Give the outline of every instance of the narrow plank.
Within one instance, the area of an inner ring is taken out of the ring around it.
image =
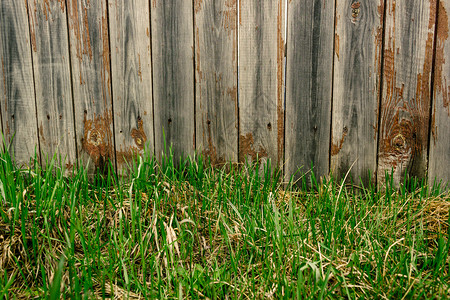
[[[330,122],[332,87],[334,20],[334,1],[328,1],[316,0],[312,1],[300,0],[291,0],[288,5],[288,27],[286,86],[286,161],[285,168],[286,178],[290,178],[300,167],[302,173],[307,172],[313,164],[313,170],[316,176],[325,176],[329,170]]]
[[[112,113],[112,101],[110,76],[110,57],[106,0],[95,1],[67,0],[68,7],[70,46],[73,84],[73,89],[78,157],[83,164],[103,170],[109,160],[115,161]]]
[[[248,159],[255,160],[257,156],[264,159],[268,159],[274,163],[282,163],[284,151],[284,102],[283,69],[285,46],[284,40],[285,8],[286,0],[259,1],[240,1],[239,34],[239,148],[240,162]]]
[[[196,2],[195,11],[195,47],[196,105],[196,137],[197,149],[205,155],[210,157],[213,164],[229,161],[237,161],[238,156],[237,81],[237,2],[232,0],[205,0]]]
[[[40,149],[44,164],[56,154],[61,155],[61,160],[57,163],[65,163],[69,172],[76,160],[76,155],[72,91],[71,86],[69,52],[66,7],[64,1],[48,1],[37,0],[28,2],[31,39],[33,43],[33,65],[35,81],[37,115]]]
[[[32,41],[34,46],[34,41],[30,40],[27,11],[27,3],[22,1],[2,0],[0,4],[0,58],[1,62],[0,75],[1,82],[0,87],[0,105],[2,112],[3,132],[8,143],[12,140],[10,149],[14,152],[16,162],[20,165],[30,165],[30,159],[39,151],[38,142],[36,117],[35,96],[33,77],[32,57],[31,53]]]
[[[450,86],[447,80],[450,76],[450,62],[445,59],[450,57],[450,48],[448,15],[447,11],[450,9],[450,0],[440,0],[438,10],[437,34],[435,64],[434,83],[434,91],[432,115],[432,123],[430,142],[429,173],[429,183],[442,181],[443,184],[450,184],[450,170],[447,163],[450,159],[450,141],[449,137],[450,129]]]
[[[150,19],[150,9],[148,0],[132,0],[128,1],[114,0],[109,2],[110,37],[111,45],[111,64],[113,93],[115,138],[116,144],[116,155],[118,171],[122,173],[127,170],[127,164],[134,155],[143,153],[145,147],[152,155],[154,150],[153,125],[153,112],[151,78]]]
[[[381,108],[379,138],[378,183],[382,185],[385,181],[386,172],[393,175],[393,182],[397,185],[403,182],[404,176],[412,176],[421,179],[425,177],[427,169],[427,156],[430,107],[430,92],[436,6],[436,0],[411,2],[388,0],[386,9],[383,82],[383,90]]]
[[[378,112],[380,95],[381,61],[384,0],[357,1],[353,0],[337,0],[336,8],[333,102],[332,119],[331,170],[336,179],[342,179],[353,164],[348,178],[358,184],[361,180],[365,186],[376,176],[369,177],[369,172],[374,175],[377,165],[377,158]]]
[[[153,83],[155,127],[155,151],[159,158],[166,144],[167,151],[171,145],[173,153],[176,158],[194,153],[195,148],[194,85],[194,66],[193,9],[193,1],[179,0],[168,1],[158,0],[153,0],[151,10],[152,51]]]

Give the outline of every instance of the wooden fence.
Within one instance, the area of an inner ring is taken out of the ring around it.
[[[133,152],[141,152],[145,145],[159,156],[164,147],[163,136],[176,155],[190,155],[197,151],[209,155],[213,162],[262,158],[278,163],[289,177],[301,166],[305,172],[313,165],[315,174],[324,175],[330,171],[340,178],[351,168],[350,176],[369,182],[368,171],[372,170],[381,181],[386,171],[393,171],[397,184],[405,175],[450,180],[450,90],[447,81],[450,71],[447,10],[450,6],[450,0],[397,1],[393,0],[169,0],[1,0],[0,5],[0,104],[2,131],[14,151],[18,162],[26,164],[36,151],[51,156],[56,152],[64,155],[68,166],[90,160],[99,167],[109,158],[122,170]]]

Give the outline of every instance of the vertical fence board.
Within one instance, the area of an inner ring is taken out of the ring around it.
[[[205,0],[195,2],[195,54],[196,98],[196,137],[197,149],[202,151],[206,155],[210,157],[212,163],[222,163],[229,160],[237,161],[238,146],[237,85],[237,0]]]
[[[385,181],[385,174],[393,172],[393,182],[397,185],[402,182],[405,173],[409,176],[416,176],[420,179],[425,177],[427,166],[427,154],[430,102],[430,92],[436,5],[436,0],[411,2],[388,0],[386,9],[383,82],[383,91],[381,109],[378,173],[378,182],[382,185]]]
[[[106,0],[96,1],[68,0],[69,29],[73,85],[74,104],[78,157],[84,165],[91,161],[90,166],[94,165],[101,170],[105,167],[108,160],[115,161],[112,113],[112,107],[110,75],[110,59],[107,10]]]
[[[150,19],[149,1],[145,0],[133,0],[127,1],[111,0],[109,4],[110,36],[111,44],[111,61],[114,113],[114,120],[117,164],[119,171],[125,171],[127,164],[131,160],[132,156],[141,153],[145,147],[153,153],[153,112],[151,78]]]
[[[174,157],[191,154],[195,151],[194,98],[194,69],[193,52],[194,48],[193,29],[193,10],[192,1],[182,0],[165,1],[161,0],[153,0],[151,11],[153,73],[153,86],[155,118],[155,150],[158,158],[164,149],[164,144],[172,146]],[[164,130],[165,142],[163,137]]]
[[[336,14],[333,97],[331,150],[331,171],[338,179],[344,177],[354,162],[350,175],[354,182],[359,183],[360,178],[366,186],[369,182],[369,170],[375,173],[376,167],[378,122],[377,113],[379,105],[382,39],[383,25],[383,13],[384,5],[383,0],[358,1],[352,0],[338,0],[336,4]]]
[[[38,150],[38,140],[36,122],[35,94],[34,89],[31,47],[34,42],[30,40],[27,12],[27,3],[23,1],[3,0],[0,3],[0,58],[1,62],[0,73],[0,105],[2,112],[3,128],[3,132],[8,143],[12,140],[11,149],[15,153],[16,162],[20,165],[29,164],[31,159]]]
[[[448,39],[449,33],[448,14],[447,12],[450,7],[450,0],[439,0],[437,28],[436,55],[435,62],[434,85],[434,91],[431,128],[430,146],[429,179],[430,183],[441,180],[445,183],[450,183],[450,174],[448,164],[450,160],[450,82],[447,82],[447,78],[450,78],[450,62],[445,58],[450,58],[450,43]]]
[[[43,159],[51,159],[55,153],[62,156],[58,163],[65,163],[69,170],[76,160],[75,139],[70,72],[69,49],[68,40],[66,7],[64,2],[54,0],[49,2],[39,1],[28,1],[31,39],[33,43],[33,63],[35,83],[38,130],[41,154]]]
[[[284,44],[283,37],[284,33],[285,1],[281,0],[264,1],[252,0],[240,2],[239,33],[239,154],[240,161],[247,159],[255,160],[257,156],[264,159],[269,159],[273,162],[281,162],[283,151],[284,128],[283,101],[283,74]]]
[[[304,172],[308,171],[312,163],[314,173],[321,176],[328,174],[329,168],[330,122],[332,89],[334,12],[334,1],[328,1],[316,0],[312,1],[300,0],[291,0],[288,5],[288,26],[286,86],[286,155],[285,170],[287,179],[300,168]]]

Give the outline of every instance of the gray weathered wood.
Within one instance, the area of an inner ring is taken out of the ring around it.
[[[420,179],[425,177],[427,166],[427,155],[430,101],[430,92],[431,78],[436,5],[436,1],[403,1],[387,0],[386,15],[383,78],[383,89],[380,118],[378,176],[378,183],[382,185],[385,181],[385,174],[393,172],[393,182],[397,185],[402,182],[405,173],[409,176],[415,176]]]
[[[110,56],[108,30],[107,5],[105,0],[93,1],[67,0],[68,8],[70,41],[75,117],[78,157],[84,165],[91,161],[90,166],[94,165],[103,170],[109,160],[115,162],[113,127],[110,73]]]
[[[132,0],[128,1],[112,0],[109,4],[109,9],[111,52],[111,63],[114,111],[114,120],[117,164],[119,171],[124,171],[132,156],[142,152],[145,147],[153,154],[154,149],[153,126],[153,112],[151,78],[150,19],[149,0]]]
[[[183,155],[193,154],[195,149],[194,100],[194,67],[193,8],[192,1],[182,0],[165,1],[161,0],[152,0],[151,5],[151,12],[153,87],[155,124],[155,148],[156,156],[160,157],[166,143],[167,152],[171,144],[174,157],[179,157]]]
[[[0,106],[2,113],[3,128],[6,140],[9,144],[12,138],[11,150],[14,151],[16,160],[19,165],[29,164],[35,153],[39,152],[38,145],[35,99],[31,50],[31,44],[28,24],[27,9],[27,5],[25,1],[3,0],[0,3],[0,59],[1,63],[0,74]]]
[[[283,71],[284,53],[285,45],[284,40],[285,0],[262,1],[256,0],[240,1],[239,34],[239,147],[240,162],[246,159],[267,158],[281,165],[284,149],[284,114]]]
[[[195,11],[195,48],[196,104],[196,137],[197,149],[211,158],[211,163],[222,163],[226,161],[237,161],[238,148],[237,89],[237,2],[228,0],[205,0],[196,2]]]
[[[366,186],[369,182],[369,169],[373,175],[377,166],[377,136],[378,120],[377,113],[379,106],[381,70],[381,61],[384,0],[357,1],[353,0],[336,0],[336,9],[333,101],[332,119],[331,156],[331,170],[334,176],[339,179],[344,177],[355,161],[348,178],[352,178],[355,183],[362,181]]]
[[[437,27],[437,33],[434,80],[434,91],[431,127],[429,167],[429,182],[432,183],[436,180],[438,183],[441,179],[444,183],[450,184],[450,170],[448,163],[450,160],[450,81],[446,80],[450,77],[450,48],[449,33],[448,12],[450,8],[450,0],[439,0]]]
[[[28,7],[31,38],[33,42],[33,65],[35,82],[38,129],[40,148],[44,164],[46,159],[51,159],[54,154],[60,154],[62,160],[57,163],[64,163],[70,168],[76,160],[75,138],[71,83],[66,8],[64,2],[54,0],[48,1],[37,0],[28,2]]]
[[[291,0],[288,5],[288,24],[286,90],[286,155],[285,171],[288,178],[301,168],[301,172],[307,172],[313,164],[315,176],[322,176],[327,174],[329,170],[330,120],[332,89],[334,9],[334,1],[311,0]]]

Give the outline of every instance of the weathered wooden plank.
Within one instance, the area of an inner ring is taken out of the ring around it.
[[[11,150],[14,151],[16,162],[20,165],[29,164],[31,159],[38,150],[38,143],[34,86],[30,36],[29,32],[27,10],[27,3],[23,1],[3,0],[0,3],[0,58],[1,62],[0,75],[0,105],[2,112],[2,118],[5,137],[8,143],[12,138]]]
[[[117,164],[119,171],[125,171],[132,156],[143,152],[145,146],[152,154],[154,150],[153,125],[153,113],[151,77],[150,20],[150,9],[148,0],[132,0],[128,1],[114,0],[109,2],[109,9],[111,52],[111,63],[114,112],[114,120]]]
[[[108,160],[115,161],[112,113],[112,103],[110,75],[110,57],[106,0],[94,1],[68,0],[69,30],[73,85],[73,89],[78,157],[84,165],[90,162],[90,166],[94,165],[100,169],[104,169]]]
[[[427,156],[430,103],[430,89],[436,9],[436,0],[426,1],[402,1],[388,0],[386,5],[385,34],[382,101],[381,106],[379,140],[378,184],[384,184],[386,172],[393,174],[393,182],[397,185],[403,181],[404,175],[424,178],[427,170]]]
[[[236,161],[238,157],[237,80],[237,4],[236,0],[206,0],[195,2],[195,45],[196,107],[196,145],[198,150],[210,157],[212,163],[222,163],[229,160]]]
[[[334,1],[310,0],[291,0],[288,5],[288,27],[286,86],[286,155],[285,171],[288,178],[300,168],[305,172],[313,165],[313,171],[318,177],[327,174],[329,170],[330,122],[332,87],[334,20]]]
[[[336,6],[334,73],[331,151],[331,170],[334,176],[339,179],[344,177],[354,162],[348,177],[358,184],[361,179],[364,184],[369,184],[369,169],[373,175],[377,167],[377,157],[378,113],[380,93],[382,40],[384,0],[357,1],[353,0],[337,0]]]
[[[262,1],[240,1],[239,34],[239,147],[240,162],[248,159],[255,160],[257,156],[260,158],[269,159],[274,162],[282,161],[284,149],[284,109],[283,80],[284,38],[285,0]]]
[[[36,96],[36,103],[40,149],[44,164],[46,158],[51,159],[54,154],[60,154],[62,161],[57,162],[64,163],[70,168],[76,160],[74,121],[70,72],[69,50],[66,9],[64,1],[48,1],[37,0],[28,2],[30,30],[32,43],[33,62]]]
[[[447,11],[450,9],[450,0],[439,0],[437,27],[437,36],[435,57],[434,90],[431,129],[430,145],[429,182],[432,183],[436,180],[438,182],[442,180],[444,184],[450,184],[450,170],[448,166],[450,159],[450,84],[447,80],[450,76],[450,61],[445,58],[450,58],[450,48],[448,15]]]
[[[167,146],[167,152],[171,144],[175,158],[194,153],[195,147],[194,102],[194,66],[193,9],[192,1],[180,0],[167,1],[159,0],[153,0],[151,9],[153,80],[155,139],[155,151],[158,158],[164,149],[164,142]]]

